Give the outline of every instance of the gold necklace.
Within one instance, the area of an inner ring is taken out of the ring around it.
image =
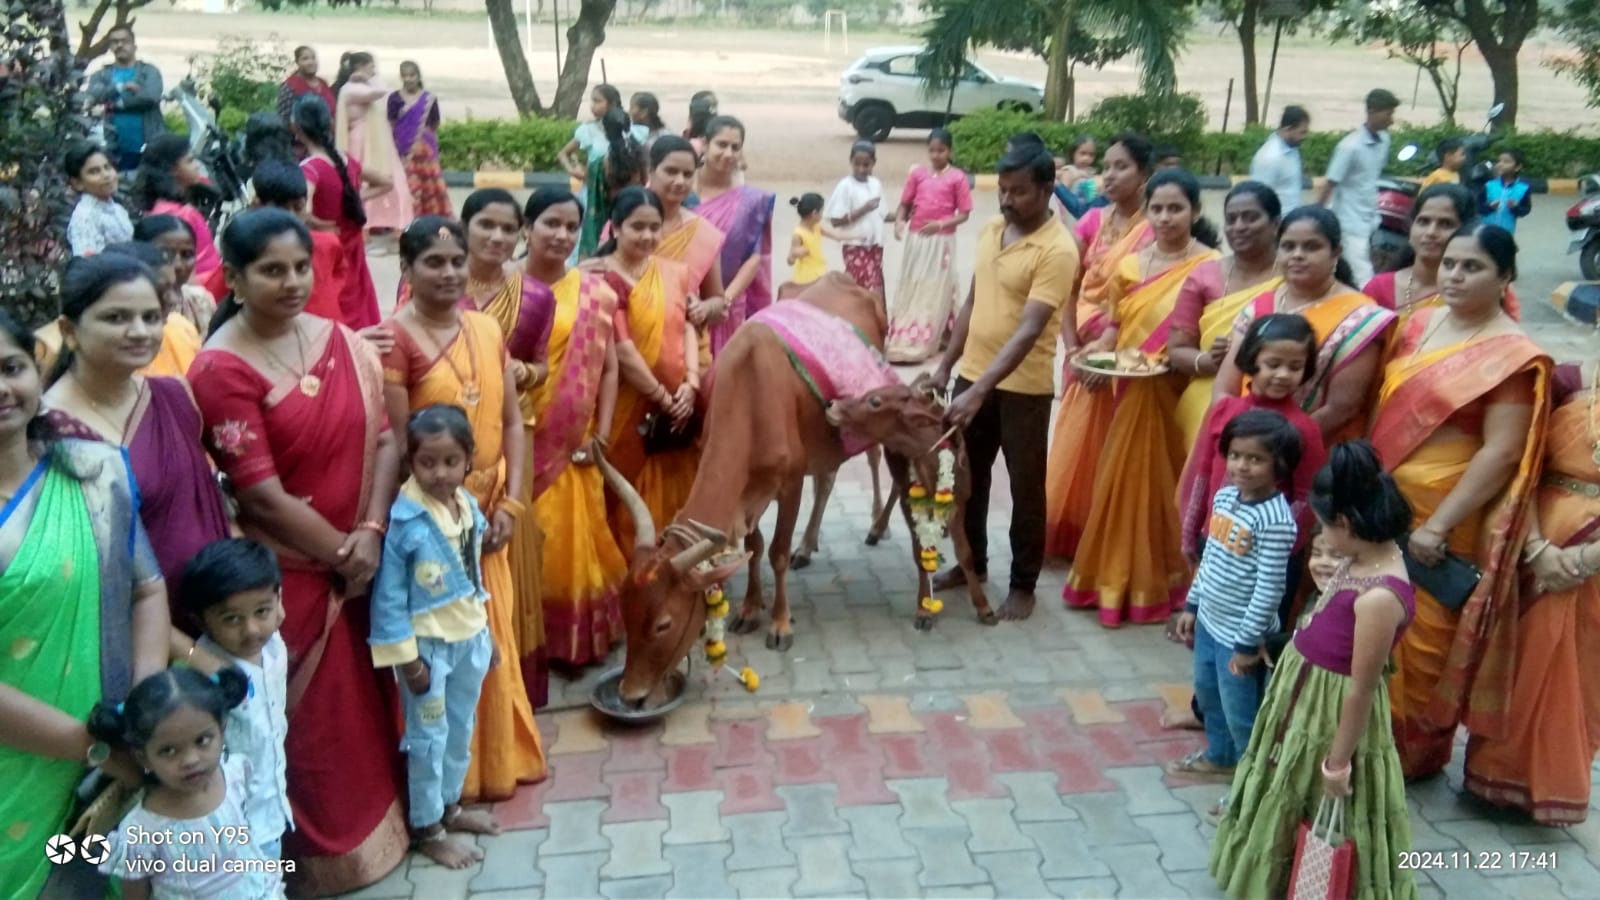
[[[148,383],[147,380],[141,378],[135,389],[133,400],[120,428],[109,413],[90,393],[79,378],[76,371],[72,371],[72,378],[78,392],[88,403],[95,416],[117,433],[116,445],[125,445],[128,430],[138,409]]]
[[[1160,250],[1159,245],[1153,244],[1140,253],[1148,255],[1147,263],[1142,274],[1148,278],[1158,261],[1170,263],[1176,265],[1189,257],[1196,242],[1192,237],[1181,251],[1170,254]]]
[[[1288,303],[1289,299],[1290,286],[1286,283],[1279,287],[1275,292],[1274,312],[1283,313],[1297,312],[1316,305],[1327,299],[1337,284],[1337,278],[1330,280],[1320,294],[1312,300],[1299,302],[1291,310]]]
[[[268,342],[246,322],[247,329],[251,331],[269,360],[292,377],[296,378],[300,392],[309,399],[319,395],[322,384],[320,378],[311,372],[306,360],[305,339],[300,327],[300,323],[297,318],[292,326],[295,334],[297,350],[301,367],[297,370],[282,361],[273,350]]]
[[[458,318],[457,323],[458,334],[465,339],[467,345],[468,363],[468,372],[463,374],[442,344],[434,338],[432,331],[412,306],[412,317],[421,330],[422,335],[437,353],[438,357],[445,362],[462,385],[463,400],[467,407],[476,407],[482,398],[477,375],[475,346],[471,330],[465,320]]]
[[[1415,359],[1426,347],[1429,341],[1438,335],[1446,321],[1451,317],[1446,313],[1429,323],[1430,328],[1426,329],[1410,355],[1410,359]],[[1464,344],[1469,343],[1482,333],[1487,327],[1499,319],[1498,313],[1486,320],[1475,330],[1462,341],[1458,342]]]
[[[469,275],[467,282],[467,291],[475,306],[481,308],[481,304],[477,299],[485,294],[492,296],[506,283],[504,277],[497,281],[493,279],[487,280],[479,280]]]

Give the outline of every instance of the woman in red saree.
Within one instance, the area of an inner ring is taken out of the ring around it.
[[[699,393],[701,346],[689,314],[690,275],[684,267],[656,253],[663,203],[651,192],[637,187],[623,190],[612,207],[611,238],[603,247],[595,265],[623,301],[617,311],[613,337],[619,369],[620,384],[609,442],[608,460],[639,492],[656,522],[671,522],[686,500],[698,469],[699,451],[694,440],[674,438],[691,426]],[[611,518],[619,547],[633,547],[633,523],[617,512]],[[659,445],[651,448],[640,431],[642,426],[659,436]],[[674,138],[664,135],[655,146]]]
[[[1093,209],[1078,222],[1077,233],[1084,250],[1083,273],[1077,298],[1076,332],[1061,336],[1068,353],[1101,339],[1108,327],[1112,283],[1120,261],[1146,247],[1155,238],[1143,210],[1145,184],[1151,172],[1153,145],[1140,135],[1120,135],[1105,152],[1104,190],[1112,205]],[[1088,391],[1069,364],[1063,371],[1064,391],[1055,421],[1047,466],[1047,554],[1069,558],[1075,557],[1090,510],[1096,470],[1114,409],[1114,391]]]
[[[1414,524],[1406,550],[1415,561],[1432,567],[1450,552],[1477,565],[1483,577],[1456,609],[1418,585],[1415,618],[1394,653],[1395,670],[1389,684],[1396,744],[1408,779],[1435,774],[1448,763],[1458,725],[1464,722],[1473,734],[1497,738],[1507,734],[1513,683],[1518,611],[1516,601],[1517,560],[1544,450],[1551,360],[1505,315],[1500,302],[1515,273],[1516,242],[1498,226],[1476,225],[1448,242],[1440,266],[1445,307],[1416,312],[1388,355],[1371,440],[1413,509]]]
[[[533,480],[534,516],[545,532],[543,582],[544,625],[550,659],[572,667],[603,660],[622,633],[620,589],[629,567],[607,524],[603,480],[594,463],[609,443],[618,391],[618,367],[612,330],[618,297],[600,273],[567,268],[566,262],[581,233],[583,212],[575,196],[559,188],[544,188],[530,197],[527,208],[529,251],[524,283],[554,314],[548,342],[549,377],[528,393],[535,436]]]
[[[515,384],[515,361],[510,359],[497,321],[485,313],[459,308],[466,271],[468,236],[449,219],[429,216],[418,219],[400,236],[402,275],[411,285],[414,299],[388,322],[394,345],[383,357],[386,402],[392,421],[432,404],[452,404],[462,408],[471,422],[476,449],[465,484],[490,522],[484,541],[482,569],[488,600],[489,628],[498,660],[483,682],[463,795],[467,802],[508,799],[520,784],[541,781],[548,770],[522,671],[517,626],[517,600],[508,545],[528,514],[522,500],[528,459],[523,450],[524,425]]]
[[[285,619],[280,630],[293,660],[288,679],[288,784],[295,829],[285,837],[284,854],[298,863],[292,878],[297,894],[324,895],[351,891],[382,879],[404,859],[409,841],[400,802],[405,786],[392,677],[373,670],[367,643],[370,632],[367,592],[381,553],[387,510],[397,487],[398,453],[384,411],[382,369],[374,351],[340,324],[300,314],[309,296],[311,239],[303,223],[282,209],[256,209],[237,216],[224,233],[223,249],[231,295],[214,316],[214,334],[191,371],[211,456],[232,481],[243,531],[274,550],[282,566]]]
[[[321,97],[330,111],[336,107],[336,98],[330,85],[318,75],[319,61],[315,50],[308,46],[299,46],[294,49],[295,71],[291,73],[279,87],[276,102],[276,110],[281,120],[287,124],[293,120],[293,108],[296,101],[305,94],[312,94]]]
[[[1173,500],[1187,450],[1175,414],[1185,378],[1171,373],[1112,386],[1101,376],[1079,376],[1089,391],[1120,392],[1097,471],[1090,512],[1063,596],[1069,608],[1098,608],[1101,625],[1116,627],[1124,622],[1163,623],[1180,608],[1191,571],[1181,551],[1181,519]],[[1179,293],[1197,266],[1217,258],[1215,232],[1201,215],[1199,181],[1182,169],[1157,172],[1147,182],[1145,212],[1156,240],[1138,253],[1123,258],[1111,288],[1110,323],[1098,342],[1112,344],[1116,350],[1137,349],[1152,355],[1165,353],[1171,317]]]
[[[312,228],[337,234],[344,254],[343,285],[340,298],[341,323],[353,330],[361,330],[377,324],[380,319],[376,292],[367,260],[363,234],[367,222],[361,191],[365,175],[359,163],[340,154],[334,143],[330,110],[315,96],[296,101],[291,129],[308,153],[300,165],[307,181],[307,218]]]
[[[1341,230],[1336,218],[1322,206],[1300,206],[1284,216],[1278,232],[1278,261],[1284,282],[1247,304],[1234,323],[1229,350],[1215,378],[1213,396],[1243,396],[1247,389],[1236,361],[1238,345],[1253,319],[1273,312],[1299,314],[1311,323],[1319,344],[1315,376],[1298,391],[1300,406],[1321,427],[1326,446],[1365,434],[1372,393],[1380,377],[1384,337],[1396,319],[1393,313],[1381,308],[1349,285],[1349,268],[1340,255]]]
[[[1586,820],[1591,795],[1592,765],[1600,745],[1600,452],[1597,448],[1596,385],[1600,363],[1558,366],[1553,377],[1554,410],[1550,417],[1543,472],[1528,515],[1528,533],[1522,545],[1515,666],[1504,734],[1494,737],[1476,733],[1469,738],[1465,766],[1465,790],[1492,803],[1523,809],[1540,825],[1566,827]]]
[[[697,192],[701,200],[694,213],[727,235],[720,252],[719,267],[725,281],[725,295],[730,304],[726,315],[710,328],[711,349],[714,357],[745,319],[767,307],[773,300],[772,269],[772,223],[775,199],[774,193],[739,183],[746,135],[743,123],[730,116],[718,116],[707,123],[707,147]]]

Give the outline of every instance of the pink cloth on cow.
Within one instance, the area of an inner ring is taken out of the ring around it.
[[[786,346],[794,364],[824,405],[840,398],[859,396],[875,389],[898,383],[899,378],[879,349],[871,345],[858,329],[847,321],[801,300],[787,300],[772,305],[750,317],[746,322],[763,324],[772,329]],[[840,436],[847,456],[857,455],[871,446],[872,442],[841,429]]]

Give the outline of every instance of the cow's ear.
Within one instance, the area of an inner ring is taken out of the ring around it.
[[[683,577],[684,585],[690,591],[703,591],[713,586],[722,584],[729,578],[747,565],[753,554],[748,552],[722,565],[707,569],[698,569]]]

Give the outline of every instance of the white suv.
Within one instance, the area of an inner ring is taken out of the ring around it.
[[[907,46],[872,49],[842,73],[838,111],[840,119],[850,124],[863,139],[885,141],[894,127],[928,128],[944,124],[949,119],[988,109],[1012,109],[1029,112],[1042,108],[1043,91],[1040,85],[995,75],[969,61],[952,95],[949,90],[930,91],[927,81],[917,72],[917,59],[924,47]]]

